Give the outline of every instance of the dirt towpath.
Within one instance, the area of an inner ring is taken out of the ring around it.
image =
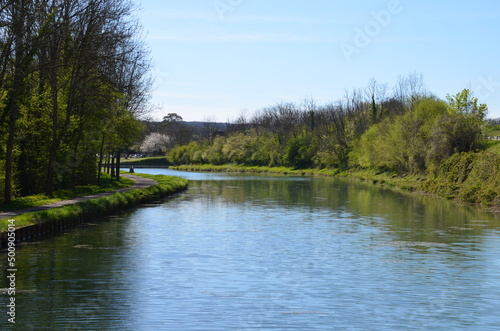
[[[147,188],[158,184],[157,182],[151,179],[143,178],[138,176],[126,174],[121,174],[121,176],[128,178],[134,181],[136,183],[129,187],[102,193],[74,198],[73,199],[65,200],[39,206],[33,207],[12,211],[0,213],[0,219],[10,218],[16,216],[29,212],[33,212],[42,211],[50,209],[78,203],[91,199],[101,198],[102,197],[111,195],[116,193],[125,192],[135,189]]]

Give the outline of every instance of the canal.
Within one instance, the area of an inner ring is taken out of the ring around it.
[[[346,179],[179,172],[163,169],[140,169],[141,172],[182,176],[190,180],[189,190],[176,196],[70,230],[66,234],[38,242],[25,244],[16,251],[16,325],[9,325],[6,305],[9,299],[4,290],[1,295],[5,312],[0,325],[13,330],[359,330],[500,330],[500,318],[497,309],[500,304],[500,218],[492,214],[437,198],[401,192]],[[7,272],[4,266],[3,287],[8,288]],[[4,251],[0,256],[6,266],[7,256]]]

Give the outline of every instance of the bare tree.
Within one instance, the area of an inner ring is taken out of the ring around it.
[[[203,123],[202,132],[201,134],[204,140],[212,142],[217,136],[222,134],[222,131],[220,127],[216,122],[216,120],[214,116],[208,116],[203,119]]]
[[[231,132],[244,132],[250,128],[251,124],[249,119],[247,115],[247,111],[245,110],[240,111],[240,112],[236,118],[227,120],[228,126],[228,131]]]
[[[428,95],[428,92],[425,86],[424,80],[422,74],[418,74],[415,72],[406,76],[399,76],[394,89],[394,98],[399,101],[406,105],[407,109],[413,109],[413,108],[418,100]]]
[[[303,114],[303,123],[307,125],[313,131],[314,131],[316,123],[316,118],[318,107],[317,102],[312,98],[308,98],[301,100],[300,109],[302,110]]]
[[[377,82],[375,78],[371,78],[365,91],[369,103],[371,103],[372,115],[372,122],[375,123],[380,119],[381,105],[385,100],[385,96],[387,91],[387,84],[381,84]]]

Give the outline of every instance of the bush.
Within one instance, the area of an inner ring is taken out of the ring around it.
[[[171,149],[166,155],[168,162],[174,165],[180,165],[187,164],[198,163],[201,161],[195,156],[201,152],[201,144],[195,141],[191,141],[188,145],[181,146],[177,146]]]
[[[468,177],[463,184],[459,194],[459,198],[464,201],[479,203],[490,205],[494,204],[494,201],[500,199],[500,155],[494,153],[485,152],[481,153],[478,153],[476,159],[475,159]]]
[[[481,203],[485,205],[498,205],[500,202],[500,155],[488,152],[482,152],[478,153],[471,152],[455,154],[447,160],[438,168],[436,176],[432,179],[426,181],[422,187],[425,191],[438,194],[442,196],[456,196],[462,201],[474,203]]]
[[[227,162],[225,158],[222,150],[226,142],[226,138],[221,136],[219,136],[214,139],[212,143],[209,147],[205,149],[202,156],[203,160],[211,164],[217,165],[221,165]]]
[[[309,168],[313,166],[313,161],[318,150],[317,145],[312,137],[305,132],[303,132],[300,136],[290,139],[285,150],[284,161],[284,165],[299,169]]]

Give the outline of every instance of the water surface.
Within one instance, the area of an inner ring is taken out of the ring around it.
[[[26,291],[17,295],[17,330],[500,330],[500,318],[497,309],[500,303],[500,220],[491,214],[435,198],[411,195],[343,179],[176,172],[164,169],[139,169],[140,172],[174,174],[191,179],[188,191],[169,199],[99,221],[93,221],[66,234],[38,243],[27,244],[17,251],[18,287]]]

